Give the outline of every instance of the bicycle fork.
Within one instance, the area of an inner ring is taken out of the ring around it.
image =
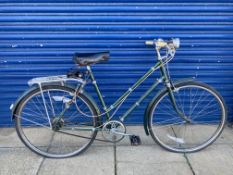
[[[188,123],[191,123],[191,120],[178,108],[176,100],[174,94],[174,87],[172,87],[172,84],[170,79],[168,73],[163,65],[160,68],[162,76],[164,77],[164,81],[166,86],[168,90],[170,100],[174,109],[179,116]]]

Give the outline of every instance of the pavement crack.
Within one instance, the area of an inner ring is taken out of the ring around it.
[[[36,175],[39,175],[39,173],[43,164],[45,160],[45,157],[43,157],[41,162],[37,170]]]
[[[196,175],[194,170],[186,154],[187,153],[184,153],[184,157],[186,161],[186,162],[188,165],[193,175]]]
[[[116,150],[116,145],[115,143],[113,147],[114,151],[114,175],[117,175],[117,160],[116,155],[117,157]]]

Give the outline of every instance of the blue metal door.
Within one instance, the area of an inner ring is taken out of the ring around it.
[[[145,40],[160,38],[168,39],[172,37],[179,37],[181,41],[181,47],[177,52],[177,56],[169,65],[173,79],[193,77],[212,85],[222,94],[228,106],[230,118],[232,121],[233,94],[233,3],[229,1],[208,0],[204,1],[181,1],[168,0],[159,2],[154,0],[148,1],[141,0],[127,1],[93,0],[70,1],[56,1],[64,3],[53,3],[47,0],[38,1],[32,0],[24,0],[22,4],[15,0],[2,0],[0,6],[0,122],[0,126],[12,125],[9,107],[27,87],[27,81],[34,77],[61,74],[65,74],[69,68],[74,66],[71,60],[74,52],[104,51],[108,50],[112,53],[109,63],[92,66],[100,87],[108,105],[112,103],[148,69],[153,65],[155,61],[153,49],[144,45]],[[125,111],[150,85],[159,74],[155,74],[147,81],[130,97],[122,108],[119,114]],[[157,92],[153,93],[132,115],[127,121],[131,123],[141,123],[145,107],[151,98]],[[93,89],[89,86],[88,90],[92,93]]]

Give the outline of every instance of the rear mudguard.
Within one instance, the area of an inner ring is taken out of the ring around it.
[[[27,94],[33,91],[39,87],[37,86],[33,86],[31,87],[27,90],[18,98],[14,104],[12,104],[10,108],[12,112],[12,117],[11,115],[12,120],[16,118],[15,117],[14,115],[16,111],[18,106],[20,103],[24,98]],[[100,115],[100,111],[97,105],[94,100],[89,94],[84,91],[83,90],[82,94],[87,97],[89,101],[93,104],[94,107],[97,112],[98,115]],[[70,85],[64,85],[66,86],[75,90],[75,87]]]
[[[16,117],[14,115],[19,104],[26,95],[32,91],[33,91],[37,88],[39,88],[37,86],[33,86],[31,87],[25,91],[24,92],[22,95],[18,97],[18,99],[14,102],[16,103],[11,104],[10,108],[12,112],[11,118],[12,120]]]
[[[147,106],[144,114],[144,128],[146,135],[149,135],[148,124],[149,126],[149,117],[151,110],[152,107],[155,101],[156,101],[160,94],[165,92],[166,90],[167,92],[167,88],[166,87],[164,88],[160,91],[157,94],[151,101]],[[173,83],[174,86],[176,87],[178,84],[186,82],[191,82],[195,80],[192,78],[187,78],[189,79],[185,79],[179,80]]]

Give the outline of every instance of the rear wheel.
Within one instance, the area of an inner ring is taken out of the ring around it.
[[[39,88],[36,89],[28,93],[20,102],[16,110],[15,116],[16,128],[18,135],[24,144],[33,151],[42,156],[53,158],[62,158],[74,156],[79,154],[88,148],[96,137],[97,131],[94,129],[97,125],[97,112],[94,106],[86,96],[82,94],[78,94],[74,102],[68,105],[68,102],[72,100],[75,93],[75,90],[69,87],[53,85],[43,86],[43,95],[41,93]],[[43,101],[43,96],[44,98],[47,109],[45,107]]]
[[[154,101],[150,110],[149,119],[149,131],[153,139],[158,143],[164,148],[170,151],[177,152],[194,152],[203,149],[213,143],[221,133],[224,127],[225,122],[226,118],[226,108],[224,102],[222,98],[217,91],[205,84],[197,82],[186,82],[175,85],[176,89],[174,92],[174,94],[178,108],[191,120],[191,123],[188,123],[181,118],[174,109],[172,105],[170,100],[168,91],[166,90],[160,93]]]

